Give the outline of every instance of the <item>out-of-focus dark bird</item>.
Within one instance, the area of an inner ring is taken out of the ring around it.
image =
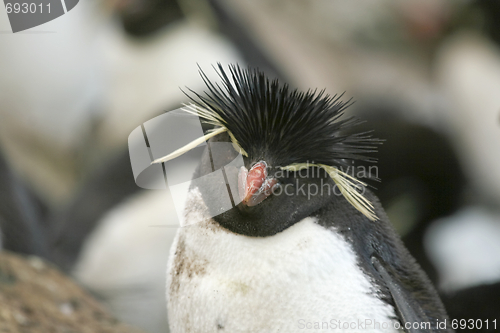
[[[209,91],[203,94],[194,93],[191,112],[214,126],[214,130],[204,137],[210,141],[193,179],[210,179],[202,186],[191,185],[185,211],[186,227],[180,229],[173,244],[167,275],[168,313],[172,332],[213,332],[221,330],[232,332],[301,332],[306,328],[347,330],[356,325],[358,330],[368,329],[374,332],[397,332],[399,328],[409,332],[443,332],[452,330],[443,327],[447,316],[440,300],[428,279],[397,236],[377,198],[347,169],[353,161],[374,161],[365,155],[375,151],[374,144],[380,142],[368,133],[352,133],[352,129],[359,121],[353,117],[342,118],[349,103],[314,90],[302,93],[268,79],[259,71],[232,66],[228,74],[219,64],[220,85],[211,82],[201,73]],[[231,209],[221,213],[213,204],[225,188],[208,176],[218,164],[225,165],[239,155],[243,155],[244,165],[235,173],[226,172],[227,183],[237,183],[240,202]],[[232,143],[232,148],[217,152],[217,158],[213,158],[211,146],[220,142]],[[164,162],[188,150],[191,144],[155,162]]]
[[[47,243],[47,226],[42,223],[46,208],[45,206],[23,182],[20,178],[11,168],[0,150],[0,248],[19,253],[31,255],[36,255],[48,259],[50,259]]]
[[[367,122],[360,126],[363,130],[373,130],[375,135],[385,140],[377,154],[378,159],[377,166],[378,176],[383,182],[372,183],[376,188],[375,193],[385,209],[391,221],[401,236],[405,246],[423,269],[433,283],[438,284],[438,277],[436,269],[429,259],[423,242],[429,227],[438,218],[450,215],[456,211],[463,203],[462,197],[467,181],[457,155],[449,139],[445,135],[426,126],[408,121],[401,117],[402,112],[396,108],[374,102],[369,106],[362,107],[360,113]]]

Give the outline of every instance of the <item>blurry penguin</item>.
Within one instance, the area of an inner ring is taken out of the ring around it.
[[[19,176],[15,174],[0,151],[0,250],[3,249],[23,254],[39,256],[50,260],[48,245],[48,231],[43,222],[46,208],[23,182]]]

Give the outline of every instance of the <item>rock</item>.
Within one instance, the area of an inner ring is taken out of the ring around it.
[[[0,253],[0,333],[36,333],[40,332],[67,333],[111,333],[115,332],[126,333],[140,333],[141,331],[119,322],[108,313],[101,304],[68,277],[61,273],[52,265],[37,257],[26,257],[4,251]]]

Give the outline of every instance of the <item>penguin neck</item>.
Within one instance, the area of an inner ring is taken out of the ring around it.
[[[321,207],[308,207],[308,209],[302,209],[299,205],[287,214],[277,211],[269,211],[264,213],[254,214],[244,214],[236,207],[228,211],[213,218],[213,221],[229,231],[245,236],[262,237],[272,236],[281,232],[308,217],[314,217],[320,211]]]

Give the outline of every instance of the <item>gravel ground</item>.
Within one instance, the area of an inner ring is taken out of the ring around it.
[[[129,333],[140,333],[141,331],[119,322],[109,314],[103,306],[73,281],[61,273],[52,265],[36,257],[24,257],[4,251],[0,253],[0,333],[36,333],[40,332],[61,333],[77,333],[81,332],[98,333],[110,333],[114,332]]]

